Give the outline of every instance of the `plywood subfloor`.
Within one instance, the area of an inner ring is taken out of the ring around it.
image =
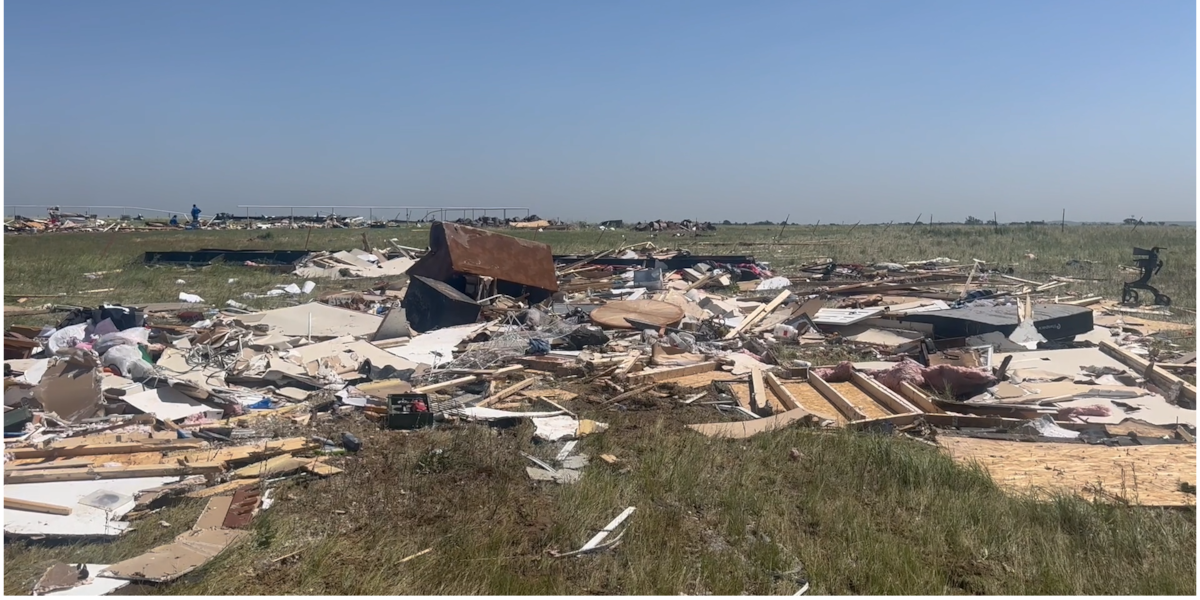
[[[661,383],[667,383],[674,384],[681,387],[697,389],[706,387],[715,381],[730,381],[740,378],[726,371],[717,370],[671,379],[665,380]]]
[[[808,382],[792,381],[782,381],[783,385],[795,398],[800,407],[812,414],[825,419],[832,420],[840,426],[847,422],[844,416],[827,400],[822,396]],[[748,406],[750,398],[749,383],[732,383],[729,388],[741,404]]]
[[[880,404],[860,389],[852,382],[831,383],[830,387],[841,394],[852,405],[865,415],[867,419],[882,418],[895,414]]]
[[[1112,501],[1118,498],[1131,503],[1146,506],[1195,506],[1196,496],[1180,492],[1180,482],[1186,482],[1194,486],[1196,479],[1196,446],[1192,444],[1170,444],[1128,447],[1114,447],[1068,443],[1030,443],[943,436],[937,441],[957,461],[965,463],[975,462],[987,470],[998,485],[1013,492],[1030,493],[1045,497],[1057,492],[1075,493],[1085,498]]]

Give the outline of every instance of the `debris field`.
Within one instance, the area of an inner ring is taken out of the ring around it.
[[[1129,294],[1121,300],[1060,295],[1070,279],[1022,280],[977,260],[967,264],[948,258],[865,266],[819,261],[786,276],[750,255],[698,255],[642,242],[589,255],[558,255],[547,245],[456,222],[431,224],[428,247],[362,248],[331,252],[220,250],[146,252],[147,264],[198,265],[217,260],[291,272],[296,283],[212,308],[197,294],[181,293],[177,303],[64,307],[57,327],[8,326],[5,335],[5,536],[38,538],[117,538],[178,498],[204,498],[208,505],[190,530],[144,554],[115,564],[55,564],[38,583],[35,594],[108,594],[132,583],[173,582],[244,540],[257,514],[269,510],[280,485],[337,477],[365,444],[353,433],[317,436],[315,426],[350,417],[398,437],[420,429],[494,428],[501,435],[515,423],[530,423],[543,453],[525,455],[527,477],[542,486],[571,486],[602,463],[618,464],[620,456],[584,454],[581,440],[606,434],[605,415],[683,406],[702,418],[687,425],[697,436],[743,439],[786,427],[904,437],[937,446],[957,461],[981,465],[1007,491],[1044,497],[1065,493],[1131,506],[1195,506],[1195,352],[1175,352],[1164,333],[1195,327],[1168,322],[1169,306],[1138,306]],[[611,522],[594,524],[594,535],[560,557],[619,551],[623,532],[637,525],[637,506],[613,506]],[[258,297],[286,298],[292,305],[269,310],[252,308]],[[320,279],[338,280],[344,290],[312,296]],[[636,227],[706,229],[710,224],[657,222]],[[816,364],[796,356],[853,356]],[[509,224],[515,227],[551,226],[535,220]],[[1138,472],[1136,490],[1126,482],[1130,471]]]

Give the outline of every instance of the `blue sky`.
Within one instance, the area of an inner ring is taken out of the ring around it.
[[[907,221],[922,213],[946,221],[999,214],[1001,221],[1057,219],[1065,207],[1068,220],[1117,220],[1134,214],[1158,221],[1196,219],[1196,14],[1191,0],[708,1],[314,1],[10,0],[5,3],[5,204],[126,205],[184,211],[196,202],[209,214],[242,204],[528,206],[541,216],[574,219],[782,220],[790,212],[793,222]]]

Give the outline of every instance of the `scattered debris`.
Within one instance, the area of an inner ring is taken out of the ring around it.
[[[57,566],[45,584],[51,593],[115,589],[127,581],[170,582],[241,540],[282,482],[336,476],[370,449],[371,440],[344,433],[343,418],[366,419],[389,435],[422,435],[419,429],[483,428],[531,432],[537,455],[525,469],[531,480],[570,485],[589,475],[585,436],[603,435],[612,412],[679,410],[692,432],[716,438],[742,439],[787,427],[879,431],[936,441],[958,460],[981,458],[1002,485],[1055,486],[1100,499],[1165,506],[1195,503],[1179,486],[1195,484],[1195,400],[1194,353],[1173,352],[1163,333],[1188,326],[1153,320],[1173,313],[1166,301],[1154,310],[1132,309],[1095,297],[1056,296],[1072,282],[1059,277],[1045,284],[946,258],[849,266],[825,259],[784,272],[746,255],[703,255],[641,243],[587,255],[553,255],[550,246],[475,227],[483,223],[433,223],[427,250],[397,246],[328,252],[215,250],[146,253],[153,265],[232,263],[292,272],[300,279],[266,293],[292,305],[258,311],[236,302],[211,310],[196,293],[181,292],[177,303],[71,309],[56,328],[9,327],[5,337],[5,534],[15,537],[115,537],[157,505],[183,496],[210,500],[194,529],[141,556],[111,565]],[[631,506],[591,540],[569,557],[616,546]],[[851,350],[866,360],[811,364],[809,349]],[[1119,471],[1127,463],[1139,473],[1139,495],[1121,492]],[[637,457],[605,454],[597,459],[624,472]],[[318,278],[343,282],[344,290],[312,296]],[[537,218],[513,226],[556,227]],[[1158,264],[1156,247],[1144,259]]]

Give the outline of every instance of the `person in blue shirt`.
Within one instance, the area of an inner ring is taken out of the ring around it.
[[[199,223],[199,219],[201,211],[194,203],[191,211],[192,221],[197,224]]]
[[[178,220],[176,215],[172,215],[170,219],[169,224],[172,226],[177,226],[179,225]]]

